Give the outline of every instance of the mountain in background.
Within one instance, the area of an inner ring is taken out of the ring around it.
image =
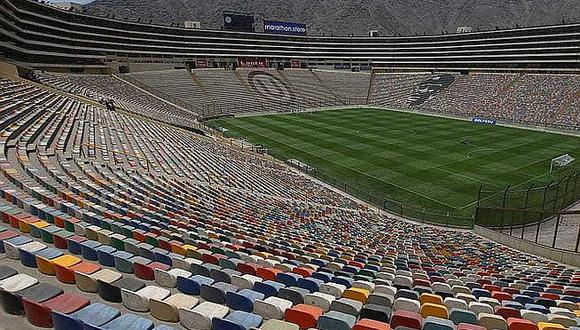
[[[115,14],[115,18],[134,21],[141,18],[144,23],[169,24],[173,22],[183,24],[185,20],[200,21],[203,29],[222,29],[222,11],[254,13],[256,17],[256,31],[262,31],[262,20],[266,19],[299,22],[307,24],[309,35],[367,35],[369,30],[378,29],[382,36],[403,35],[453,33],[460,26],[471,26],[474,30],[492,30],[498,28],[506,28],[580,22],[580,6],[577,0],[210,0],[97,0],[83,7],[87,13],[103,16]]]

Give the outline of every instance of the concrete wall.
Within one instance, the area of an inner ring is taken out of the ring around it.
[[[7,76],[13,76],[17,77],[19,76],[18,72],[18,68],[14,65],[4,62],[0,62],[0,72]]]
[[[576,267],[580,267],[580,253],[576,253],[559,249],[555,249],[516,237],[511,236],[481,227],[476,225],[474,228],[474,232],[484,237],[523,252],[536,255],[558,262]]]

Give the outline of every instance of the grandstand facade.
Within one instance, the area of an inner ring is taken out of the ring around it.
[[[19,64],[40,69],[104,72],[131,71],[154,67],[169,67],[226,66],[238,62],[240,58],[263,58],[272,66],[282,65],[309,68],[360,68],[383,67],[388,70],[443,70],[546,71],[577,72],[579,67],[579,46],[580,24],[575,24],[431,36],[393,37],[343,37],[289,36],[221,31],[198,30],[124,22],[65,11],[30,0],[1,0],[0,5],[0,31],[2,38],[0,49],[4,56]]]

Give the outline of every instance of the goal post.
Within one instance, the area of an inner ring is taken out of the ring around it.
[[[563,167],[568,165],[574,162],[575,158],[568,154],[566,154],[552,159],[551,161],[550,168],[550,173],[552,172],[559,167]]]

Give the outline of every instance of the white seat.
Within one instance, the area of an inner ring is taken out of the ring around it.
[[[178,322],[180,318],[179,315],[179,309],[190,309],[194,307],[198,304],[199,300],[193,296],[187,295],[181,293],[177,293],[166,298],[162,300],[156,299],[150,299],[150,305],[151,315],[160,320],[168,322]]]
[[[97,286],[97,279],[107,283],[111,283],[121,278],[122,274],[118,272],[112,270],[106,269],[102,269],[92,274],[86,274],[78,272],[75,272],[75,279],[77,287],[82,291],[96,293],[98,289]]]
[[[25,289],[38,283],[39,282],[37,278],[24,274],[18,274],[0,281],[0,289],[9,292],[14,292]]]
[[[170,291],[166,289],[160,287],[154,286],[147,286],[135,292],[124,289],[121,290],[122,302],[124,306],[130,310],[140,312],[145,312],[149,311],[150,299],[162,300],[166,298],[170,295]]]
[[[478,315],[482,313],[491,314],[495,313],[494,312],[494,308],[491,306],[485,303],[477,302],[470,302],[469,305],[469,309],[473,312]]]
[[[506,321],[501,316],[493,314],[487,313],[480,313],[478,316],[478,324],[490,330],[494,329],[499,330],[508,330],[508,327]]]
[[[242,289],[253,289],[255,283],[258,282],[262,282],[262,278],[255,276],[247,274],[241,276],[235,275],[232,276],[232,284],[237,286],[241,288]]]
[[[392,286],[380,285],[376,285],[374,290],[373,293],[379,293],[386,294],[390,296],[394,297],[397,291],[397,289],[396,288]]]
[[[520,311],[522,318],[531,321],[535,323],[544,322],[548,322],[548,318],[547,315],[537,311],[527,310],[522,310]]]
[[[325,283],[321,284],[320,288],[320,292],[334,296],[335,298],[339,298],[342,297],[343,292],[346,290],[346,286],[345,286],[341,284],[328,282],[329,283]]]
[[[371,293],[374,291],[375,285],[374,283],[367,281],[357,280],[359,281],[354,281],[352,287],[355,288],[359,288],[364,289],[370,292]]]
[[[300,330],[299,326],[295,324],[279,320],[274,319],[270,319],[270,320],[265,321],[259,329],[262,330]]]
[[[186,328],[192,330],[212,330],[212,318],[224,318],[228,314],[229,310],[227,306],[209,302],[204,302],[192,309],[179,309],[180,324]]]
[[[34,253],[42,250],[48,247],[40,242],[34,241],[18,246],[13,246],[7,242],[4,243],[7,256],[12,259],[20,259],[20,255],[19,251],[21,250],[30,253]]]
[[[160,286],[168,288],[172,288],[176,287],[177,281],[177,276],[188,278],[193,275],[192,273],[183,269],[178,268],[174,268],[167,271],[157,268],[156,268],[154,272],[155,278],[155,282]]]
[[[455,298],[449,297],[448,297],[444,299],[444,305],[448,308],[446,309],[451,310],[451,308],[454,308],[466,310],[468,309],[468,304],[463,300]]]
[[[397,298],[393,303],[393,311],[402,310],[414,312],[418,313],[420,310],[420,305],[419,301],[406,298]]]
[[[319,307],[325,312],[329,311],[330,310],[330,306],[333,300],[336,298],[332,295],[320,292],[315,292],[313,293],[307,294],[304,298],[304,302],[305,304],[314,306]]]
[[[292,307],[292,302],[278,297],[269,297],[264,300],[256,300],[254,303],[254,313],[261,316],[265,319],[278,319],[280,320],[284,318],[284,314],[287,309]]]

